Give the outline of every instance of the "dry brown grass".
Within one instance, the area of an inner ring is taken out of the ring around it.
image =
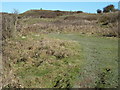
[[[63,12],[55,11],[51,13],[51,11],[44,11],[44,10],[39,12],[43,13],[46,12],[42,17],[44,19],[38,18],[38,11],[30,12],[26,12],[30,14],[26,14],[28,15],[23,14],[23,19],[21,18],[19,19],[17,29],[19,33],[18,38],[12,38],[14,28],[14,20],[12,14],[8,15],[9,14],[4,14],[3,19],[3,38],[7,39],[6,40],[4,44],[3,42],[4,49],[3,47],[3,62],[4,70],[3,75],[4,73],[3,79],[4,86],[11,82],[12,86],[15,86],[20,87],[19,82],[17,77],[13,74],[12,73],[18,70],[19,70],[19,68],[15,69],[12,65],[18,64],[22,62],[23,64],[24,62],[23,67],[26,68],[28,64],[36,67],[38,67],[43,64],[48,64],[46,65],[51,66],[51,64],[56,64],[56,62],[59,67],[59,65],[57,62],[62,62],[61,67],[62,65],[62,70],[64,66],[62,61],[59,61],[62,59],[72,57],[76,55],[77,55],[78,50],[74,50],[74,44],[71,42],[59,40],[50,39],[46,38],[40,38],[39,40],[35,40],[32,38],[27,39],[28,34],[31,33],[36,33],[42,35],[44,32],[45,34],[57,32],[58,33],[72,33],[91,34],[95,34],[110,37],[115,36],[115,37],[119,35],[118,31],[118,27],[117,18],[118,18],[117,13],[98,14],[74,13],[69,14],[69,12],[64,12],[64,15],[65,16],[61,16]],[[42,78],[38,78],[38,80],[41,84],[42,86]],[[47,76],[44,76],[44,78],[48,78],[48,80],[49,80],[48,76],[51,77],[53,76],[49,75]],[[33,16],[34,17],[30,18],[29,18],[32,14]],[[52,18],[57,16],[61,17],[54,18]],[[19,38],[19,35],[24,37]],[[64,71],[59,71],[59,73],[63,72]],[[7,77],[8,74],[11,78]],[[46,16],[46,15],[50,13],[50,15]],[[8,38],[11,38],[10,41]],[[67,66],[64,67],[67,69]],[[54,71],[54,75],[56,75],[55,73]],[[47,69],[49,70],[48,66]],[[30,85],[29,83],[26,84]],[[72,65],[71,68],[73,68]],[[64,62],[67,63],[69,62]]]
[[[24,19],[20,18],[18,22],[17,29],[21,34],[25,35],[29,32],[44,33],[58,32],[59,33],[76,33],[93,34],[102,35],[107,36],[109,34],[115,36],[119,36],[117,28],[118,26],[118,12],[106,13],[101,14],[97,14],[79,13],[73,12],[59,11],[41,10],[31,10],[19,15],[21,17],[26,17]],[[8,15],[8,14],[5,13],[4,15],[6,15],[6,20],[3,15],[3,37],[6,38],[13,36],[14,26],[14,21],[13,17],[15,17],[11,14]],[[43,18],[42,19],[37,16],[38,15],[40,15],[37,13],[41,13],[40,16],[41,14]],[[62,16],[58,17],[55,16],[59,16],[59,15],[56,14],[63,14]],[[29,15],[33,15],[32,16],[30,19]],[[51,16],[55,18],[50,19]],[[28,17],[25,16],[28,15]],[[8,17],[9,16],[9,19]]]
[[[50,19],[38,19],[40,20],[36,22],[34,21],[35,23],[28,24],[28,23],[30,19],[32,23],[32,19],[27,18],[27,22],[23,22],[27,25],[26,26],[25,25],[21,32],[25,34],[26,33],[27,35],[27,32],[31,32],[44,33],[50,33],[54,32],[63,33],[79,33],[90,34],[105,35],[110,34],[114,36],[118,36],[118,32],[117,28],[118,26],[117,22],[118,14],[116,11],[115,13],[99,14],[88,14],[84,13],[76,14],[71,15],[63,16],[49,20]]]
[[[66,77],[66,81],[68,76],[63,76],[69,72],[65,71],[61,71],[64,66],[64,70],[68,70],[69,63],[66,62],[71,62],[70,57],[79,56],[79,51],[77,47],[75,47],[79,45],[77,43],[72,41],[68,41],[56,39],[44,38],[46,37],[33,38],[29,36],[27,38],[27,36],[24,38],[20,37],[16,39],[10,40],[9,40],[5,43],[4,44],[3,55],[4,65],[4,70],[3,85],[9,87],[29,87],[31,86],[26,86],[31,84],[28,82],[26,82],[26,80],[28,81],[31,79],[25,79],[29,76],[24,76],[23,75],[24,79],[21,79],[21,75],[24,71],[26,74],[26,69],[32,67],[37,68],[35,69],[39,70],[38,74],[40,73],[40,76],[37,77],[38,78],[37,81],[34,81],[34,79],[37,76],[31,77],[32,83],[31,87],[32,87],[39,81],[39,83],[37,87],[47,87],[44,83],[49,83],[42,79],[43,78],[48,78],[49,82],[51,82],[51,84],[49,84],[54,86],[48,86],[51,87],[55,86],[54,85],[53,82],[56,84],[57,81],[55,81],[58,75],[56,74],[61,72],[62,77]],[[41,74],[42,74],[46,73],[44,71],[51,69],[50,70],[55,69],[52,72],[47,74],[47,76],[45,75],[41,76]],[[79,65],[75,65],[71,67],[74,69]],[[60,68],[60,70],[56,70],[56,68]],[[63,60],[66,59],[67,61]],[[61,65],[61,67],[58,66]],[[33,68],[29,69],[31,70]],[[23,70],[23,71],[20,70],[24,69]],[[32,73],[34,74],[36,74],[36,73]],[[9,80],[6,79],[10,78],[9,79]],[[5,76],[8,75],[10,76]],[[67,59],[68,57],[68,61]],[[74,60],[73,62],[75,62]],[[23,66],[22,64],[23,62]],[[43,73],[42,71],[43,69]],[[45,82],[43,83],[41,82]],[[25,86],[24,84],[25,82]],[[64,87],[66,87],[65,85]],[[40,67],[42,68],[39,68]]]

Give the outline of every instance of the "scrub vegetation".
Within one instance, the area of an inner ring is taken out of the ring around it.
[[[23,13],[19,14],[0,13],[2,16],[2,60],[3,64],[2,81],[2,87],[5,88],[117,88],[118,86],[118,44],[119,34],[118,27],[119,11],[114,9],[114,12],[107,12],[103,13],[99,10],[100,13],[96,14],[85,13],[81,11],[63,11],[55,10],[57,11],[48,10],[44,10],[30,10]]]

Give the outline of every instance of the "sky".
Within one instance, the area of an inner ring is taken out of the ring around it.
[[[2,9],[0,9],[0,12],[6,12],[10,13],[14,10],[12,9],[16,9],[20,12],[18,13],[22,13],[28,10],[33,9],[39,9],[41,8],[47,10],[56,10],[71,11],[81,11],[89,13],[96,13],[97,8],[98,9],[102,9],[100,10],[104,9],[102,8],[108,5],[112,4],[116,7],[114,8],[118,8],[118,2],[2,2]]]

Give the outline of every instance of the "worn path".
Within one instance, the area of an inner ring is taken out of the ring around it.
[[[97,87],[102,87],[100,88],[109,87],[117,87],[118,79],[118,62],[118,40],[114,38],[110,38],[90,36],[86,36],[71,34],[53,34],[50,36],[57,38],[71,40],[77,41],[82,45],[83,49],[85,65],[81,68],[80,74],[77,78],[77,80],[74,86],[75,87],[85,88],[88,87],[92,88]]]

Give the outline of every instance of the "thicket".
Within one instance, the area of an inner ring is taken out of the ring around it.
[[[17,27],[18,15],[18,11],[15,9],[14,9],[12,14],[5,13],[1,13],[2,17],[2,39],[4,39],[14,37],[16,36]]]
[[[2,39],[10,38],[14,36],[15,34],[15,24],[16,20],[15,15],[9,14],[2,14]]]

